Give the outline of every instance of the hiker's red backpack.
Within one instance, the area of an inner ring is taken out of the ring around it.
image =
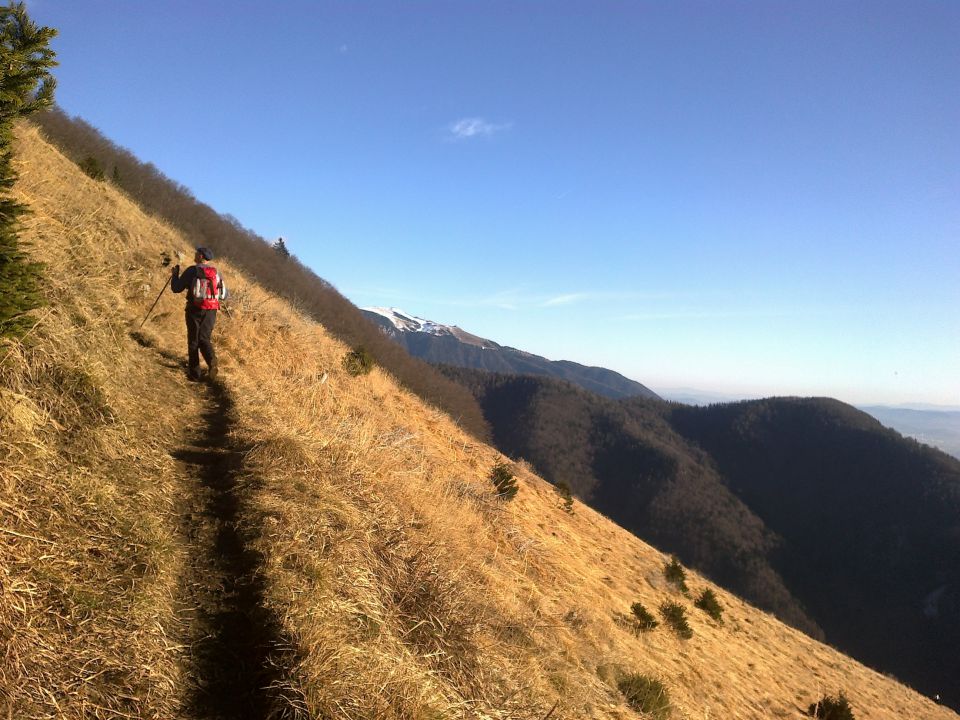
[[[205,265],[197,265],[195,278],[191,289],[190,296],[191,303],[194,308],[208,310],[220,310],[220,301],[225,299],[227,295],[226,286],[215,267]]]

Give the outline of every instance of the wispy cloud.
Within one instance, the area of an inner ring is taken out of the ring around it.
[[[792,317],[807,314],[792,310],[761,309],[757,310],[745,309],[735,310],[684,309],[673,311],[655,311],[632,313],[617,316],[614,320],[633,321],[674,320],[695,320],[718,319],[751,318],[777,318]]]
[[[687,295],[675,293],[632,291],[628,290],[622,291],[611,290],[613,291],[580,291],[561,293],[535,299],[534,304],[540,307],[552,307],[586,303],[617,303],[622,304],[653,301],[675,301]]]
[[[512,127],[512,123],[504,123],[498,124],[489,122],[482,118],[478,117],[468,117],[459,119],[449,125],[448,129],[454,139],[467,139],[479,137],[488,137],[498,132],[506,130]]]
[[[543,307],[550,307],[563,305],[567,305],[589,299],[590,295],[587,293],[577,292],[558,295],[547,299],[539,304]]]

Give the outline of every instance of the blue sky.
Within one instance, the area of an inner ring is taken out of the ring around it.
[[[611,367],[654,388],[692,386],[729,393],[829,395],[852,402],[960,404],[960,7],[956,2],[199,2],[35,0],[27,4],[36,20],[58,28],[58,102],[193,191],[198,198],[270,239],[283,235],[292,251],[358,305],[392,305],[540,355]]]

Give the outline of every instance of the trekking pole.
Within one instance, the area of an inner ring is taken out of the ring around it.
[[[168,276],[167,280],[157,297],[155,301],[141,323],[139,327],[141,329],[152,312],[159,300],[165,290],[170,283],[172,278]]]

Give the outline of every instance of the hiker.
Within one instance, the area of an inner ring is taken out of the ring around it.
[[[188,343],[188,379],[195,381],[200,380],[200,355],[202,355],[208,367],[207,377],[211,380],[215,380],[218,374],[218,365],[211,338],[221,300],[226,297],[226,287],[215,267],[205,264],[214,258],[213,251],[205,247],[197,247],[194,259],[195,265],[186,269],[181,276],[179,264],[172,269],[171,290],[176,294],[188,289],[185,313]]]

